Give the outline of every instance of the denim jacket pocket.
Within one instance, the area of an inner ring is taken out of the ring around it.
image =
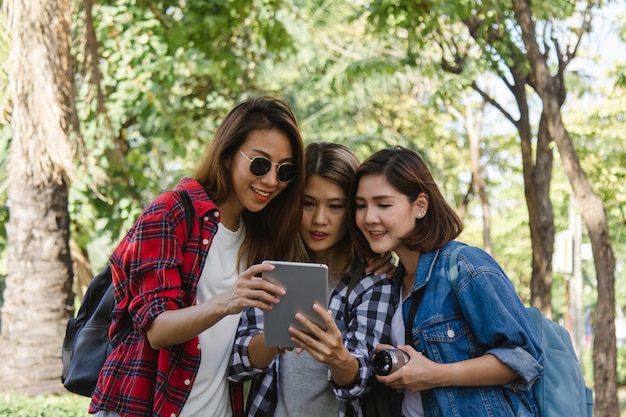
[[[476,347],[475,338],[468,324],[461,320],[453,319],[438,322],[424,328],[422,334],[427,347],[429,358],[440,363],[448,363],[461,361],[476,356]]]

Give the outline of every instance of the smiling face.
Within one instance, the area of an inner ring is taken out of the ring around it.
[[[237,221],[244,209],[254,212],[258,212],[266,207],[268,203],[278,195],[288,186],[288,182],[279,181],[277,175],[277,164],[292,162],[292,149],[288,137],[278,129],[256,130],[251,132],[246,139],[228,162],[229,166],[233,190],[229,199],[219,206],[222,213],[222,222],[229,224],[225,217],[230,217],[233,223]],[[261,176],[255,176],[250,169],[250,160],[256,157],[265,157],[273,163],[268,172]]]
[[[383,175],[365,175],[360,178],[356,195],[356,202],[355,221],[357,226],[364,235],[373,251],[380,254],[390,251],[401,252],[404,247],[402,240],[414,232],[416,220],[423,217],[428,204],[424,193],[420,194],[416,200],[411,202],[407,196],[399,192],[388,183]]]
[[[323,263],[327,263],[335,247],[347,233],[347,213],[346,192],[335,183],[318,175],[314,175],[308,178],[306,182],[302,220],[300,227],[300,234],[306,246],[312,254],[312,261]]]

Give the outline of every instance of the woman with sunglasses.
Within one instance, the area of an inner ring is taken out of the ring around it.
[[[183,178],[175,188],[190,196],[194,213],[191,233],[187,235],[184,204],[178,192],[165,192],[147,206],[138,220],[110,257],[117,305],[113,312],[112,333],[129,316],[135,327],[122,344],[116,347],[105,363],[92,398],[89,411],[100,416],[231,416],[243,410],[243,392],[229,388],[226,371],[241,311],[248,306],[265,310],[278,301],[282,289],[256,276],[274,267],[259,263],[265,259],[292,259],[302,213],[303,177],[303,146],[296,118],[286,103],[272,97],[263,97],[239,103],[223,120],[192,178]]]
[[[312,143],[305,148],[305,168],[306,182],[300,235],[304,260],[329,265],[330,306],[315,305],[314,309],[324,322],[327,330],[323,330],[304,317],[297,314],[296,318],[312,336],[291,327],[292,340],[301,347],[290,351],[265,344],[263,330],[263,311],[257,308],[245,309],[238,329],[230,370],[230,378],[235,381],[252,380],[246,410],[246,416],[276,417],[292,415],[312,417],[345,416],[363,416],[360,401],[366,394],[372,374],[371,359],[375,346],[386,340],[390,329],[389,325],[394,309],[391,303],[392,286],[385,275],[375,275],[390,269],[385,255],[369,267],[367,271],[381,268],[372,275],[364,272],[366,266],[361,257],[356,254],[348,233],[347,193],[352,176],[360,163],[350,148],[334,143]],[[348,295],[348,286],[356,273],[357,283]]]

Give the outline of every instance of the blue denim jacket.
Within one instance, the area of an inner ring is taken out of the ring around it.
[[[414,287],[411,294],[421,287],[427,285],[424,295],[412,325],[413,347],[431,360],[440,363],[452,363],[491,353],[521,376],[518,382],[504,386],[478,387],[450,387],[433,389],[421,393],[425,417],[491,416],[495,417],[534,416],[538,415],[531,389],[533,382],[542,374],[544,357],[539,335],[509,279],[492,257],[479,248],[467,246],[459,253],[458,298],[453,291],[449,278],[449,260],[451,252],[460,242],[452,241],[438,251],[421,254],[416,272]],[[411,297],[407,297],[403,304],[403,311],[406,324]],[[401,265],[395,276],[403,276],[403,269]],[[396,288],[398,296],[400,289],[399,283]]]

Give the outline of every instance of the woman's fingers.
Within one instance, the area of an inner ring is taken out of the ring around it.
[[[343,345],[342,335],[337,326],[330,312],[320,305],[316,303],[313,308],[315,312],[319,315],[327,330],[320,327],[312,320],[300,313],[296,314],[295,318],[301,325],[302,329],[292,326],[288,329],[292,336],[292,340],[299,345],[310,354],[315,359],[321,362],[327,363],[336,360],[336,353]]]
[[[391,278],[395,274],[396,266],[396,262],[391,253],[388,252],[383,254],[377,258],[367,258],[366,261],[368,264],[366,268],[366,273],[376,275],[382,275],[383,273],[387,274],[387,278]]]
[[[245,308],[252,307],[268,310],[280,301],[280,296],[285,294],[285,289],[281,286],[264,279],[258,276],[265,272],[275,269],[274,265],[268,264],[257,264],[252,266],[240,274],[234,286],[227,296],[228,310],[232,313],[237,313]]]

